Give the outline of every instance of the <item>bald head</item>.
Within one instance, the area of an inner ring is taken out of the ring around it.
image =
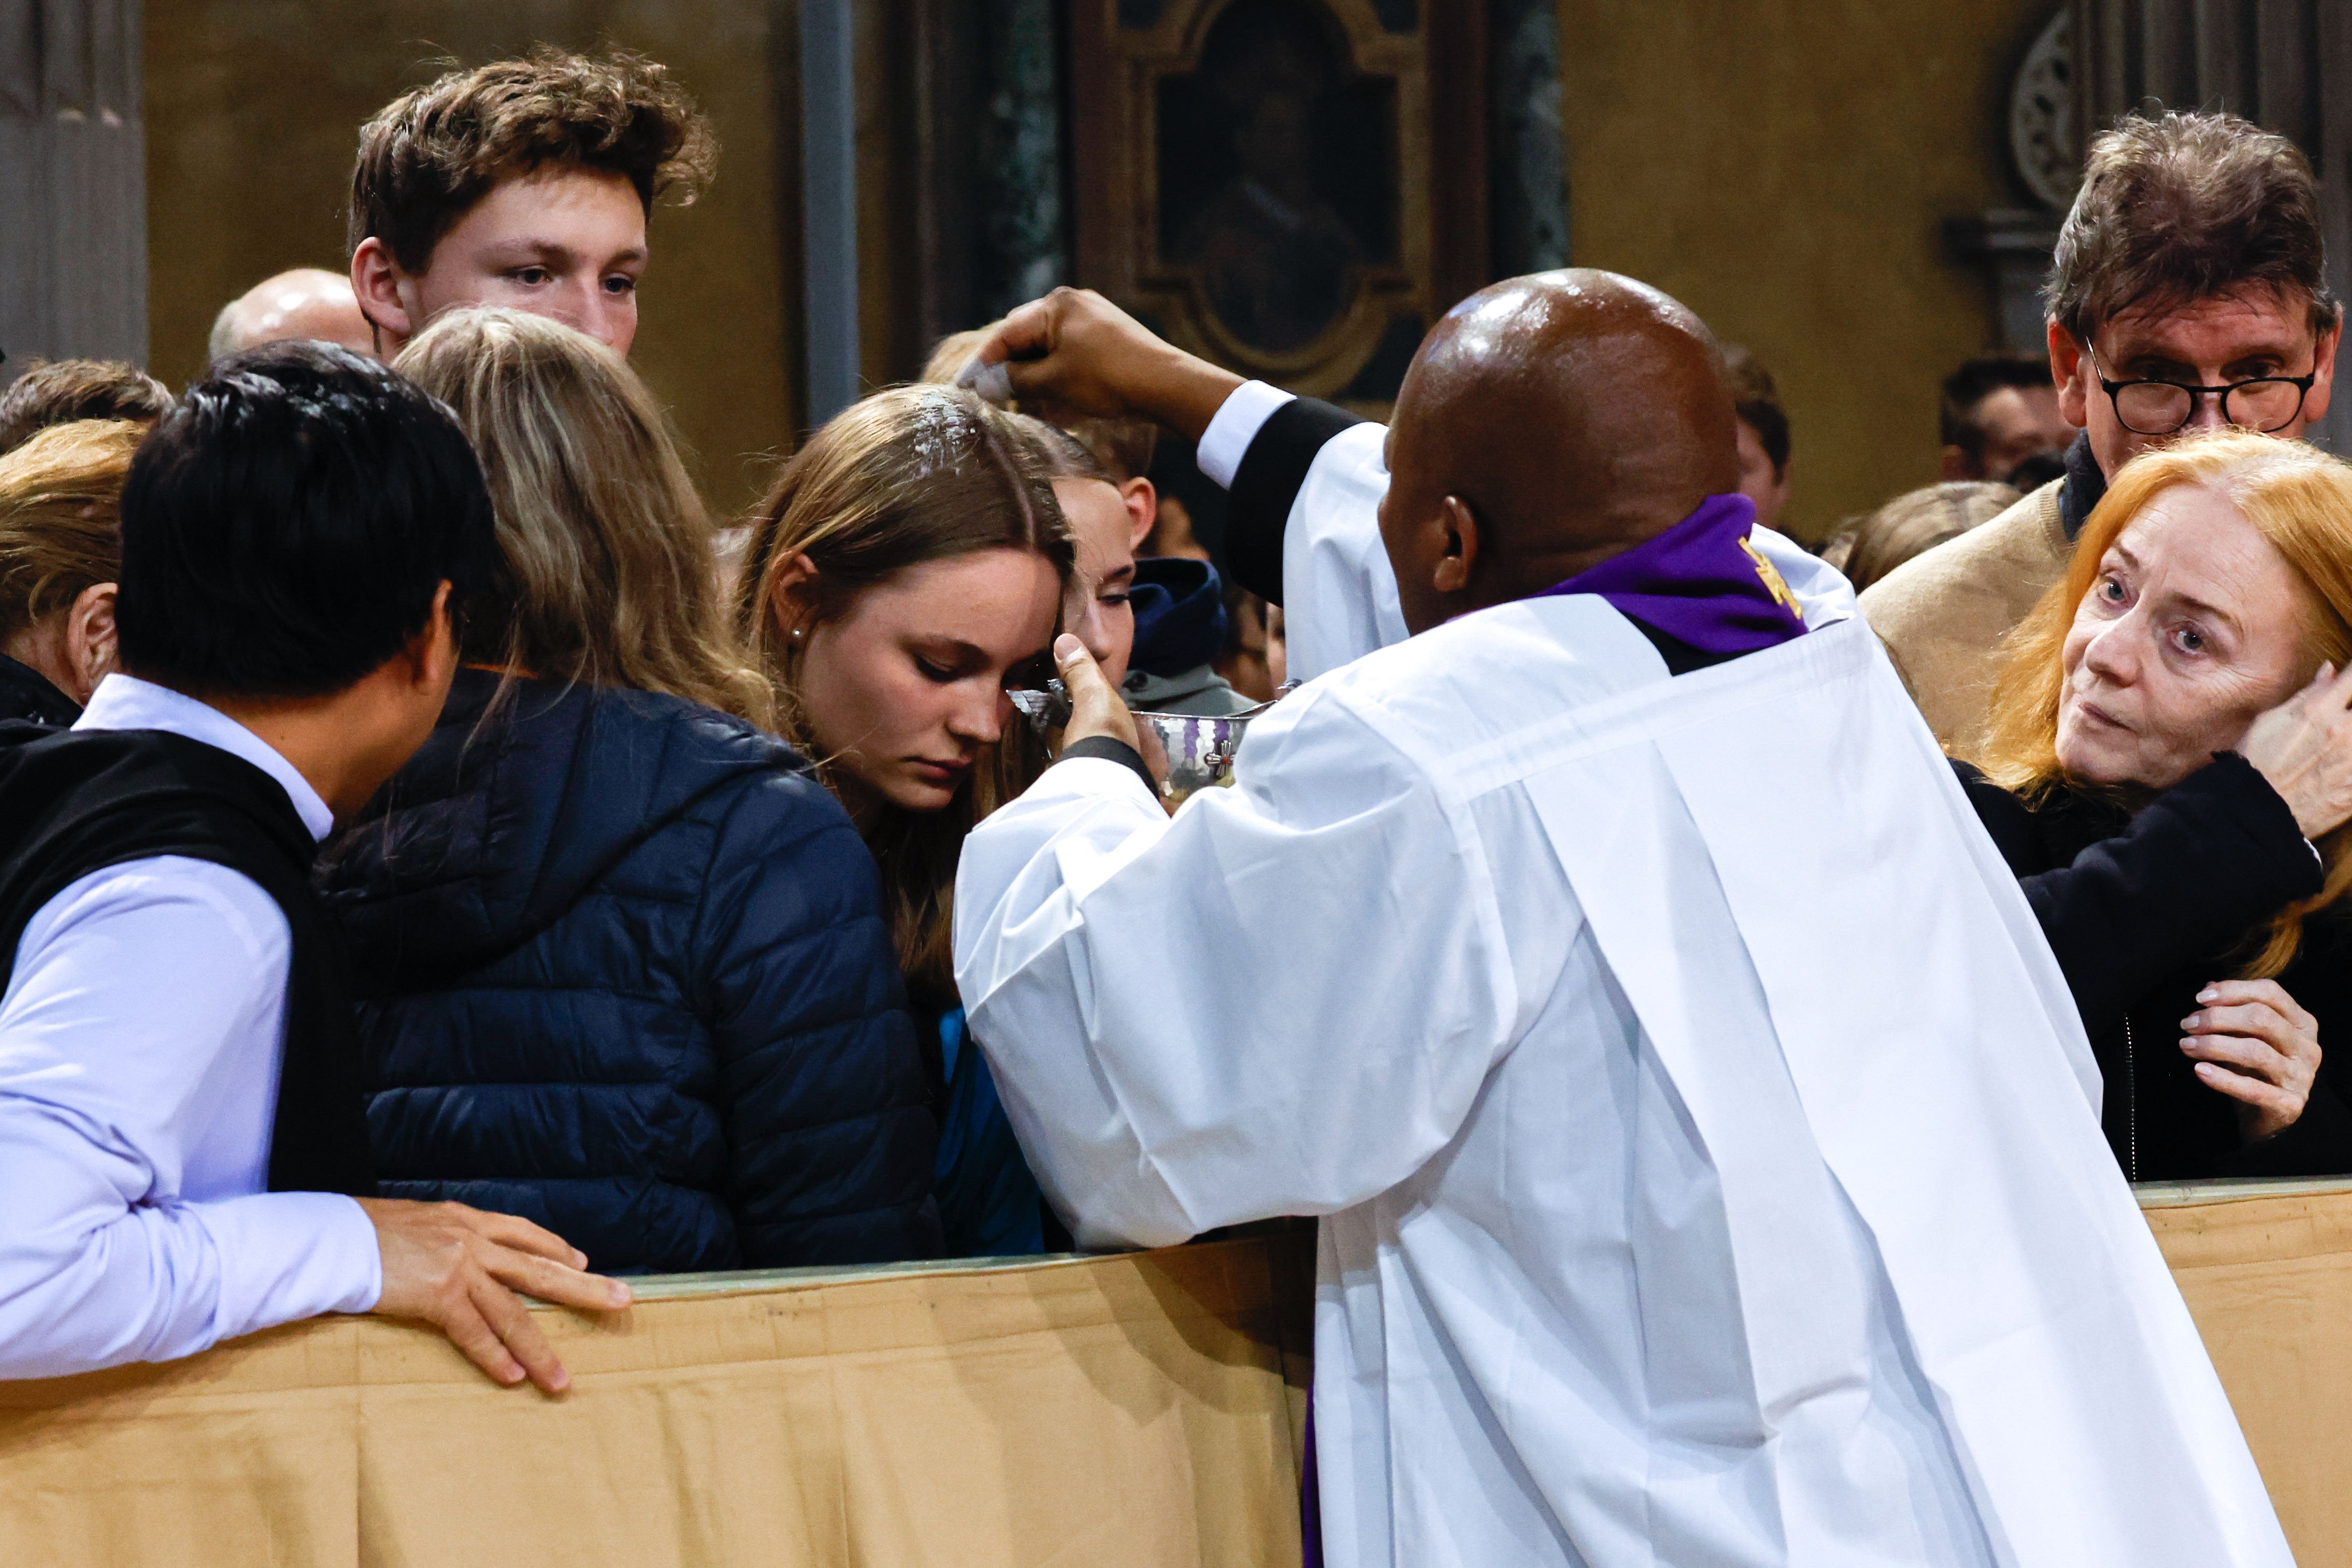
[[[1511,279],[1475,294],[1448,313],[1424,342],[1402,388],[1389,440],[1391,485],[1382,520],[1409,624],[1416,632],[1458,613],[1535,593],[1674,526],[1709,495],[1737,490],[1739,478],[1735,419],[1712,335],[1688,309],[1650,287],[1608,272],[1576,268]],[[1474,533],[1468,556],[1447,567],[1448,551],[1460,553],[1465,525]]]
[[[268,279],[223,309],[215,321],[208,349],[213,360],[266,342],[287,340],[316,340],[336,342],[365,356],[375,353],[373,339],[365,317],[361,313],[349,276],[319,268],[296,268]]]

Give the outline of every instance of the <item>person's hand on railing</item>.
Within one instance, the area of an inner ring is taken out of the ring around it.
[[[2284,1130],[2302,1117],[2322,1057],[2316,1020],[2274,981],[2216,981],[2199,993],[2200,1009],[2182,1021],[2181,1049],[2196,1062],[2195,1073],[2206,1086],[2236,1100],[2242,1134],[2247,1142]]]
[[[376,1228],[384,1283],[374,1313],[430,1322],[495,1381],[510,1385],[528,1378],[548,1394],[562,1392],[570,1378],[516,1292],[583,1310],[613,1310],[629,1306],[632,1293],[623,1282],[585,1272],[586,1256],[542,1227],[518,1217],[474,1209],[462,1204],[362,1198],[360,1202]]]

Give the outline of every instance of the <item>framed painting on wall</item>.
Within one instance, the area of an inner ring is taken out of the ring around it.
[[[1487,279],[1483,6],[1411,0],[1074,0],[1070,53],[1076,273],[1184,347],[1245,374],[1377,412],[1388,404],[1429,322]]]

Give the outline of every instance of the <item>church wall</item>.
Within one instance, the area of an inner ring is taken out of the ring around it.
[[[1937,475],[1937,382],[1960,361],[1985,347],[1994,328],[1988,287],[1979,272],[1950,259],[1939,232],[1943,219],[2015,204],[2004,142],[2010,73],[2051,7],[2044,0],[1964,0],[1895,5],[1863,0],[1560,0],[1560,62],[1575,261],[1627,272],[1661,287],[1698,310],[1722,336],[1747,343],[1775,374],[1790,416],[1796,468],[1789,519],[1808,538]]]
[[[2014,203],[2001,140],[2008,77],[2046,0],[1787,4],[1767,0],[1560,0],[1562,102],[1574,260],[1633,272],[1676,293],[1772,366],[1790,405],[1799,457],[1792,520],[1808,533],[1935,476],[1935,383],[1993,330],[1986,282],[1943,247],[1943,219]],[[759,455],[788,450],[797,437],[800,334],[794,5],[789,0],[415,0],[357,6],[314,0],[184,0],[145,8],[152,364],[176,386],[196,370],[217,307],[267,273],[299,263],[341,266],[343,199],[357,123],[451,53],[470,64],[540,39],[586,48],[607,37],[665,58],[714,115],[725,150],[716,187],[696,208],[658,210],[636,363],[675,411],[716,507],[730,512],[754,498],[767,470]],[[859,0],[862,327],[869,380],[908,374],[943,319],[915,272],[916,151],[905,117],[909,0]]]
[[[331,5],[304,0],[179,0],[145,7],[152,366],[176,388],[201,368],[213,317],[222,304],[267,275],[292,265],[344,266],[344,211],[357,124],[397,92],[431,78],[444,56],[474,64],[542,40],[584,49],[608,39],[667,61],[715,120],[723,150],[715,186],[695,207],[656,209],[635,363],[674,411],[715,508],[730,512],[755,498],[767,472],[757,453],[788,449],[797,437],[790,366],[799,359],[796,245],[786,243],[797,132],[780,136],[779,115],[797,112],[775,83],[791,79],[793,7],[746,0],[405,0],[387,5]]]

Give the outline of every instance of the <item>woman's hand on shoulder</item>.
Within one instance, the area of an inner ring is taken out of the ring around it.
[[[2314,840],[2352,817],[2352,668],[2340,672],[2324,664],[2313,681],[2289,700],[2256,717],[2239,750],[2289,805],[2304,836]]]
[[[2302,1115],[2322,1058],[2316,1020],[2273,980],[2215,981],[2197,995],[2200,1009],[2182,1021],[2181,1049],[2196,1062],[2195,1073],[2206,1086],[2236,1100],[2242,1133],[2249,1142],[2291,1127]]]

